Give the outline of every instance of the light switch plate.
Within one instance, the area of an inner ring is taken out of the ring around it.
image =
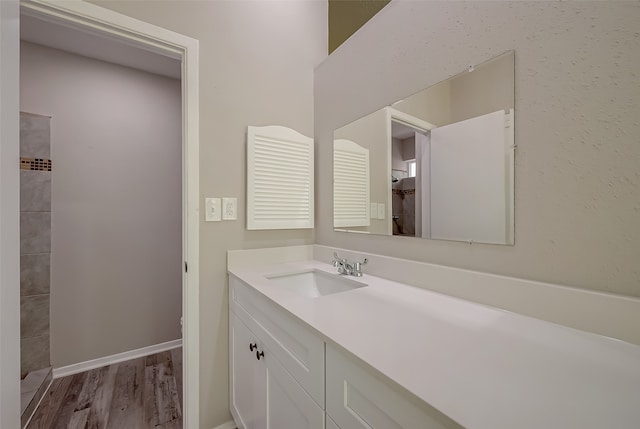
[[[205,198],[205,221],[221,221],[221,198]]]
[[[222,218],[225,220],[237,220],[237,198],[233,197],[223,197],[222,202],[223,209]]]
[[[377,213],[378,219],[385,219],[385,204],[383,203],[378,203],[377,206]]]
[[[376,203],[370,203],[370,218],[373,219],[377,219],[378,217],[378,204]]]

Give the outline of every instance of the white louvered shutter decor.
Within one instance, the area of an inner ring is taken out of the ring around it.
[[[253,127],[249,125],[247,133],[247,230],[272,229],[297,229],[314,228],[314,140],[287,127],[277,126]]]
[[[334,144],[334,228],[369,226],[370,222],[369,209],[370,211],[369,150],[352,141],[344,139],[335,139]]]

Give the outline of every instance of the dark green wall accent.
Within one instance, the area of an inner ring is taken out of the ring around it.
[[[346,40],[379,11],[391,1],[389,0],[328,0],[328,27],[329,41],[328,39],[329,54],[332,52]]]

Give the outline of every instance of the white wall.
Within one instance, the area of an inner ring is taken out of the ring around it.
[[[310,230],[246,231],[246,170],[246,126],[277,125],[291,127],[309,136],[313,136],[313,69],[327,54],[327,2],[319,1],[206,1],[198,2],[168,1],[91,1],[99,5],[197,39],[200,43],[200,146],[201,196],[238,197],[238,220],[202,223],[200,227],[200,288],[201,318],[200,393],[201,427],[208,429],[230,420],[228,397],[228,331],[226,253],[228,249],[254,248],[313,243],[314,232]]]
[[[135,349],[180,338],[182,262],[181,251],[181,92],[180,81],[24,42],[21,46],[21,111],[51,116],[52,196],[51,317],[51,361],[54,368]]]
[[[639,2],[429,2],[394,0],[318,67],[315,76],[315,135],[318,143],[316,242],[320,244],[585,288],[640,297],[640,186],[639,103],[640,37],[637,30],[640,19]],[[364,115],[499,54],[515,48],[516,127],[515,246],[498,246],[351,234],[333,232],[331,216],[331,142],[333,130]]]

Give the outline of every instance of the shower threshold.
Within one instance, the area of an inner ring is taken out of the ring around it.
[[[21,421],[22,427],[25,427],[36,408],[40,400],[45,393],[52,380],[52,368],[50,367],[30,372],[21,380]]]

